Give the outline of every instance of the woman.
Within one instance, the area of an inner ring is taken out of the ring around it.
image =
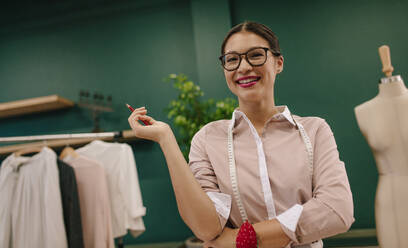
[[[189,164],[185,161],[169,126],[148,116],[145,108],[140,108],[134,111],[129,118],[129,122],[136,136],[155,141],[159,143],[167,161],[179,211],[182,218],[198,238],[205,241],[205,247],[255,247],[242,245],[242,240],[246,237],[254,238],[259,247],[283,247],[288,246],[313,247],[322,247],[321,239],[338,233],[347,231],[353,222],[353,202],[344,164],[340,161],[334,137],[328,124],[322,118],[292,116],[287,106],[275,106],[274,97],[274,86],[276,75],[282,72],[284,60],[281,54],[277,38],[271,30],[264,25],[252,22],[245,22],[232,28],[223,41],[220,57],[228,87],[238,97],[239,108],[234,111],[232,119],[212,122],[203,127],[193,138],[189,158]],[[142,127],[137,120],[148,121],[151,125]],[[251,224],[242,225],[247,219]],[[254,235],[248,229],[255,230]]]

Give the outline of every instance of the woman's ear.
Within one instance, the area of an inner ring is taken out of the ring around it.
[[[277,58],[276,59],[276,70],[277,74],[282,72],[283,71],[284,59],[282,55],[281,55]]]

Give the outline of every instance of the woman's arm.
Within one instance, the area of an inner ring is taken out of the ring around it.
[[[268,220],[260,222],[253,225],[257,236],[259,248],[281,248],[287,246],[291,240],[290,239],[281,228],[281,225],[277,219]],[[204,243],[204,247],[225,248],[235,248],[235,243],[236,237],[238,233],[238,229],[233,229],[225,227],[222,233],[215,240]]]
[[[159,144],[165,156],[174,191],[179,212],[183,220],[198,238],[205,241],[212,240],[222,231],[219,219],[213,203],[196,180],[182,154],[170,126],[163,122],[157,121],[146,115],[147,111],[145,108],[137,108],[130,116],[128,120],[131,127],[135,135],[140,138],[152,140]],[[137,120],[145,120],[152,125],[145,126],[141,125]]]
[[[196,236],[202,240],[212,240],[222,231],[218,216],[213,203],[201,187],[194,177],[181,152],[174,136],[170,129],[166,134],[161,141],[160,145],[166,159],[173,187],[176,197],[179,212],[185,223],[189,226]]]
[[[258,238],[258,247],[263,248],[286,247],[284,246],[288,245],[291,240],[285,233],[282,228],[280,223],[276,218],[274,219],[260,222],[253,225]]]
[[[298,243],[308,243],[340,233],[346,232],[354,221],[353,212],[353,199],[344,163],[340,159],[336,143],[330,126],[323,120],[316,133],[314,144],[314,159],[313,182],[313,197],[307,202],[303,204],[303,211],[298,223],[295,234]]]

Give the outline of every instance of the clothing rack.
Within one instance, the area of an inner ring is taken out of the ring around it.
[[[28,141],[48,140],[61,139],[84,138],[93,138],[116,137],[120,137],[122,136],[121,132],[104,132],[102,133],[90,133],[68,134],[64,134],[46,135],[24,136],[4,137],[0,137],[0,142],[9,142]]]
[[[15,152],[29,147],[46,146],[51,148],[55,148],[67,146],[78,146],[89,143],[94,140],[115,141],[123,142],[126,141],[138,140],[138,138],[134,135],[132,130],[123,130],[123,131],[92,133],[61,134],[40,135],[22,136],[4,137],[0,137],[0,143],[23,142],[27,141],[31,143],[14,144],[7,146],[0,146],[0,156]],[[116,238],[117,246],[119,248],[124,248],[124,242],[123,237],[118,237],[120,238]],[[30,142],[32,141],[38,141],[36,142]]]
[[[30,136],[0,137],[0,143],[13,142],[34,141],[38,142],[34,142],[4,146],[0,146],[0,155],[5,155],[23,149],[30,147],[37,146],[47,146],[51,148],[55,148],[67,146],[69,145],[74,146],[78,146],[89,143],[94,140],[100,140],[109,141],[116,140],[121,142],[126,141],[134,140],[138,139],[133,134],[132,130],[126,130],[122,131],[112,132],[90,133],[66,134],[40,135]]]

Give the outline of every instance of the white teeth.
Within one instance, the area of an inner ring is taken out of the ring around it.
[[[239,84],[245,84],[256,80],[258,79],[253,78],[251,79],[247,79],[238,81]]]

